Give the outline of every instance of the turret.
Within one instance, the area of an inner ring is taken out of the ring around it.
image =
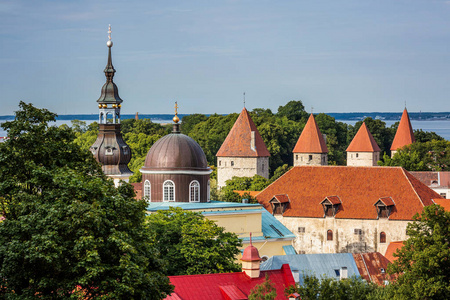
[[[320,131],[318,126],[312,113],[311,114],[296,144],[293,150],[293,166],[314,165],[319,166],[328,164],[328,157],[327,155],[328,151],[324,137]]]
[[[380,154],[381,150],[374,139],[372,135],[368,129],[364,121],[360,128],[350,144],[346,150],[347,152],[347,166],[377,166],[377,163],[380,158]]]
[[[406,108],[405,108],[402,115],[400,122],[398,126],[397,131],[392,144],[391,149],[391,157],[393,157],[397,151],[399,149],[407,145],[409,145],[415,142],[415,139],[412,127],[408,113]]]

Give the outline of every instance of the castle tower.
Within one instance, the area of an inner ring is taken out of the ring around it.
[[[226,185],[226,181],[230,179],[234,176],[241,177],[252,177],[256,174],[268,178],[269,174],[269,160],[270,154],[265,144],[249,114],[245,107],[244,107],[228,135],[216,155],[217,159],[217,184],[219,189]]]
[[[99,131],[97,139],[90,148],[96,160],[101,163],[103,172],[108,176],[113,179],[116,186],[118,186],[120,180],[128,181],[130,176],[133,174],[128,167],[128,164],[131,159],[131,149],[124,141],[121,134],[120,115],[121,104],[123,101],[119,96],[117,87],[113,81],[115,70],[112,63],[111,50],[113,43],[111,40],[111,28],[109,25],[109,39],[107,43],[108,49],[108,60],[107,65],[104,71],[106,78],[106,83],[103,85],[100,98],[97,100],[99,111]]]
[[[402,115],[400,122],[398,126],[397,131],[395,136],[390,151],[391,149],[391,157],[393,157],[397,151],[399,149],[407,145],[409,145],[415,142],[415,139],[413,131],[408,113],[406,108],[405,108]]]
[[[317,166],[324,165],[328,165],[328,155],[327,157],[328,150],[324,139],[314,118],[313,114],[311,114],[296,144],[293,150],[293,166],[313,165]]]
[[[347,152],[347,166],[377,166],[377,163],[380,158],[380,154],[381,150],[374,139],[372,135],[368,129],[365,123],[363,123],[355,136],[346,150]]]

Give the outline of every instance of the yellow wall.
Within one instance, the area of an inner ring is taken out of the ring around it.
[[[205,214],[205,217],[216,222],[218,226],[224,227],[227,232],[233,232],[237,234],[241,238],[249,237],[250,232],[254,236],[262,236],[262,228],[261,212],[257,212],[255,213],[231,214],[215,214],[211,215]]]

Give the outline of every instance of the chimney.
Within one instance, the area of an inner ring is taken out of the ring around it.
[[[293,293],[289,295],[288,298],[290,300],[301,300],[300,296],[301,295],[297,293]]]
[[[349,278],[348,277],[348,272],[347,267],[341,267],[340,272],[340,280],[345,279]]]
[[[251,278],[259,278],[260,276],[260,263],[261,259],[259,255],[259,250],[258,252],[257,248],[252,245],[252,241],[251,237],[252,235],[250,232],[250,245],[244,249],[244,251],[243,255],[241,259],[242,263],[242,270],[245,274]]]
[[[250,145],[252,150],[255,151],[256,151],[255,142],[255,131],[251,131],[251,143]]]

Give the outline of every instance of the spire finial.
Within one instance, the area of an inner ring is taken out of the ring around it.
[[[406,99],[404,102],[405,110],[406,108]]]
[[[113,43],[111,39],[111,26],[109,23],[108,32],[108,38],[107,45],[110,49],[112,47]]]
[[[244,109],[245,107],[245,92],[243,92],[243,99]]]
[[[178,123],[179,121],[178,113],[178,109],[177,100],[175,103],[175,108],[174,106],[175,110],[175,116],[173,118],[174,123]]]
[[[314,109],[312,105],[311,107],[311,114],[313,114],[313,109]]]
[[[252,234],[250,231],[250,246],[252,246]]]

